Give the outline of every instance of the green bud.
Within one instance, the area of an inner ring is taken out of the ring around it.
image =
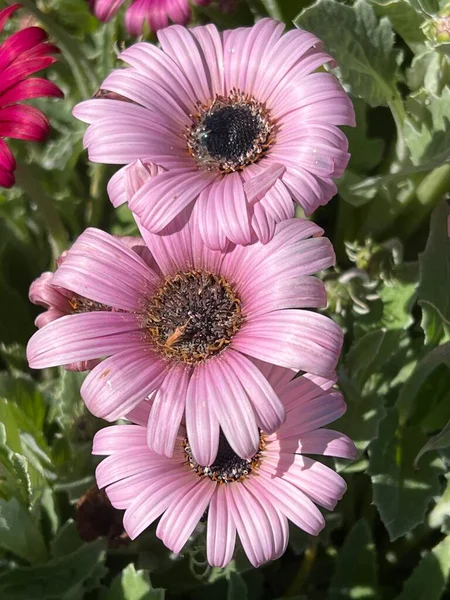
[[[445,43],[450,42],[450,6],[448,6],[438,13],[431,19],[425,22],[422,28],[427,38],[434,42],[441,43]]]

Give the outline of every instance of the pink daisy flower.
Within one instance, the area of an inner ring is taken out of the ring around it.
[[[0,187],[11,188],[15,182],[14,174],[16,163],[13,155],[3,138],[11,138],[35,141],[43,141],[49,132],[49,120],[39,109],[18,103],[24,100],[42,97],[62,97],[63,93],[54,83],[41,78],[26,78],[32,74],[41,70],[57,61],[51,55],[59,51],[53,44],[46,43],[47,35],[40,27],[28,27],[11,35],[0,46]],[[20,7],[19,3],[0,10],[0,33],[7,20]]]
[[[337,191],[333,179],[341,176],[349,159],[347,139],[336,125],[354,125],[354,114],[351,102],[335,77],[329,73],[313,71],[333,59],[321,50],[320,39],[307,31],[294,30],[282,35],[284,24],[265,18],[254,26],[221,33],[212,25],[186,29],[175,25],[157,33],[162,49],[140,42],[126,50],[120,56],[130,67],[113,71],[102,84],[100,96],[75,106],[74,115],[89,124],[84,140],[91,161],[130,165],[139,159],[153,166],[153,176],[131,196],[125,186],[125,169],[119,170],[109,182],[108,191],[115,207],[126,201],[146,229],[157,234],[186,207],[195,202],[199,212],[206,215],[201,224],[202,239],[213,248],[223,248],[227,239],[237,244],[248,244],[256,238],[265,243],[273,236],[276,223],[294,216],[294,199],[309,215],[319,206],[327,203]]]
[[[133,540],[161,515],[156,534],[171,551],[180,552],[202,516],[207,510],[207,559],[212,566],[223,567],[232,559],[237,534],[252,565],[256,567],[283,554],[288,542],[288,519],[311,535],[317,535],[324,526],[324,518],[314,503],[332,511],[347,489],[344,480],[330,468],[304,455],[315,454],[347,458],[356,458],[356,447],[346,435],[322,427],[345,414],[346,406],[341,394],[329,389],[333,381],[322,382],[322,386],[304,376],[292,380],[292,371],[264,364],[259,366],[286,407],[287,419],[277,432],[269,435],[260,430],[258,450],[249,458],[243,460],[235,453],[221,432],[217,457],[211,465],[202,465],[193,457],[191,439],[181,425],[173,455],[169,458],[152,452],[147,446],[145,423],[150,408],[149,403],[141,404],[131,419],[138,424],[112,426],[99,431],[94,438],[93,454],[109,455],[96,469],[97,486],[104,488],[113,506],[124,511],[124,528]]]
[[[32,283],[29,292],[29,298],[32,303],[48,309],[36,317],[35,322],[36,327],[40,328],[65,315],[107,310],[115,310],[106,306],[83,297],[70,290],[53,284],[54,272],[45,272]],[[149,253],[142,238],[132,237],[120,237],[121,241],[138,254],[145,260],[149,260],[149,266],[153,266]],[[101,360],[80,361],[64,365],[67,370],[76,371],[92,370]],[[57,266],[61,266],[67,255],[66,251],[57,259]]]
[[[320,228],[312,222],[293,219],[277,225],[277,234],[267,245],[233,246],[226,252],[212,251],[202,242],[194,219],[182,215],[163,236],[142,232],[155,261],[153,268],[120,240],[97,229],[87,229],[74,244],[52,278],[52,285],[72,291],[87,302],[99,303],[98,310],[65,315],[45,325],[30,340],[27,351],[30,368],[42,368],[107,357],[88,375],[80,393],[93,415],[113,421],[125,415],[151,393],[157,391],[148,422],[148,441],[152,450],[171,456],[183,414],[186,409],[186,425],[196,458],[202,464],[211,464],[216,456],[221,428],[235,452],[246,459],[254,454],[259,444],[258,427],[271,434],[284,420],[284,407],[267,380],[248,356],[288,368],[328,376],[334,371],[342,344],[342,332],[338,325],[323,315],[303,309],[325,307],[326,299],[324,284],[310,275],[335,263],[333,249]]]
[[[125,19],[125,24],[129,33],[134,36],[138,36],[142,34],[144,29],[146,23],[151,31],[155,32],[168,26],[169,20],[178,24],[185,24],[190,20],[191,14],[190,4],[188,0],[132,0],[130,5],[127,9]],[[113,18],[125,1],[126,0],[88,0],[91,8],[97,18],[104,22],[108,22]],[[196,4],[203,5],[208,5],[210,0],[194,0]]]

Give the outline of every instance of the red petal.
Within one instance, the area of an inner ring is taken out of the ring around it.
[[[0,106],[4,107],[7,105],[16,103],[26,99],[44,97],[64,97],[63,92],[53,83],[42,78],[31,78],[22,81],[11,87],[4,93],[0,95]]]
[[[4,108],[0,110],[0,136],[26,140],[41,141],[45,138],[49,130],[49,122],[45,115],[40,111],[33,107],[25,105],[17,105]]]
[[[0,47],[0,69],[4,70],[23,54],[42,42],[47,39],[47,35],[44,30],[38,27],[30,27],[12,34]]]
[[[2,31],[5,24],[8,19],[14,12],[20,8],[21,8],[21,4],[15,4],[5,8],[0,11],[0,32]]]

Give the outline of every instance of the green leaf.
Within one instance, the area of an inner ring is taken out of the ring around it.
[[[228,587],[226,600],[234,600],[238,598],[241,600],[247,600],[248,596],[247,586],[243,578],[239,573],[235,571],[231,571],[227,577],[228,581]]]
[[[70,593],[70,599],[76,598],[82,600],[85,596],[84,590],[89,581],[102,566],[105,556],[105,543],[102,539],[90,544],[86,544],[71,554],[51,561],[42,566],[38,566],[30,568],[17,568],[0,575],[0,597],[4,600],[57,600],[68,599]]]
[[[362,388],[369,378],[380,370],[386,362],[390,360],[392,356],[398,349],[401,342],[404,337],[404,332],[397,330],[377,330],[366,334],[353,345],[347,356],[346,364],[350,377]]]
[[[343,369],[339,374],[339,385],[344,395],[347,406],[347,412],[335,424],[336,429],[351,437],[360,453],[364,451],[372,440],[377,437],[380,422],[384,417],[386,413],[383,405],[383,400],[381,396],[375,392],[363,394],[360,388],[356,386],[354,381],[347,375]],[[348,465],[348,461],[338,461],[339,466],[348,470],[361,470],[365,465],[352,464]]]
[[[37,528],[30,515],[19,503],[14,497],[7,501],[0,498],[0,547],[11,552],[21,558],[31,563],[46,561],[47,552],[43,538],[40,532]]]
[[[413,466],[414,459],[425,440],[424,436],[418,427],[400,427],[396,409],[390,409],[380,425],[378,438],[369,445],[369,465],[368,472],[371,476],[373,487],[373,500],[392,541],[410,531],[416,526],[423,522],[425,513],[431,500],[440,490],[439,478],[441,465],[438,458],[436,463],[432,463],[428,456],[424,457],[419,471],[415,470]]]
[[[55,558],[59,558],[63,556],[66,556],[76,551],[83,543],[79,535],[75,522],[70,518],[59,530],[50,545],[51,554]]]
[[[147,572],[142,570],[136,571],[133,564],[129,564],[113,581],[110,588],[102,600],[164,600],[165,596],[165,590],[153,588]]]
[[[444,87],[442,94],[438,96],[421,90],[413,96],[408,99],[407,106],[409,116],[405,123],[405,141],[411,153],[411,159],[414,165],[432,164],[436,167],[448,162],[450,155],[450,91],[449,87]]]
[[[450,481],[448,473],[447,475],[447,484],[444,492],[430,513],[428,521],[431,528],[440,529],[443,533],[448,534],[450,533]]]
[[[450,209],[446,201],[442,201],[434,210],[431,216],[430,231],[424,252],[419,255],[420,280],[418,290],[418,302],[422,310],[422,327],[425,333],[427,343],[438,344],[443,335],[448,335],[450,331],[450,241],[447,230],[447,221],[450,216]]]
[[[450,446],[450,419],[443,429],[437,434],[431,437],[421,449],[417,455],[414,462],[414,465],[417,469],[419,460],[424,453],[434,450],[446,448]]]
[[[337,558],[335,571],[327,595],[328,600],[355,599],[375,599],[379,598],[377,590],[377,578],[376,553],[371,532],[366,521],[362,519],[355,524],[347,536]]]
[[[353,98],[352,100],[355,112],[356,123],[356,127],[344,127],[343,130],[348,140],[349,144],[350,161],[346,173],[349,169],[352,171],[364,173],[376,167],[381,162],[384,146],[384,141],[379,137],[372,138],[368,136],[367,112],[368,108],[367,104],[359,98]]]
[[[413,322],[413,318],[411,312],[416,293],[417,282],[413,280],[411,281],[395,279],[394,280],[385,282],[379,293],[383,306],[383,313],[381,325],[390,329],[407,329]]]
[[[450,62],[446,56],[428,48],[423,52],[413,58],[410,69],[407,70],[407,82],[409,87],[414,91],[418,91],[423,87],[428,94],[436,96],[440,96],[448,83],[450,79]]]
[[[421,28],[424,19],[412,6],[407,0],[371,0],[378,15],[387,17],[390,21],[394,29],[404,40],[414,52],[420,48],[425,42],[426,38]]]
[[[439,600],[443,594],[449,577],[450,569],[450,536],[447,536],[443,541],[436,546],[422,558],[410,577],[405,583],[401,593],[395,600]]]
[[[414,411],[416,400],[422,386],[435,370],[441,365],[445,365],[450,369],[450,342],[430,351],[419,361],[411,375],[406,381],[402,387],[398,396],[396,406],[399,413],[401,423],[405,423],[410,418]]]
[[[44,396],[38,388],[35,381],[28,377],[22,374],[15,374],[14,376],[5,372],[0,372],[0,389],[3,397],[17,404],[26,417],[33,423],[33,430],[42,431],[44,423],[46,408]]]
[[[314,33],[323,41],[326,48],[338,63],[342,81],[353,95],[363,99],[371,106],[386,105],[398,98],[396,83],[398,79],[397,68],[397,52],[394,48],[394,34],[389,20],[385,18],[378,20],[372,7],[363,0],[359,0],[351,7],[335,0],[318,0],[315,4],[303,11],[295,20],[295,24]]]

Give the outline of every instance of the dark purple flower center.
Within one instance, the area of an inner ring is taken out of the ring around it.
[[[245,95],[237,91],[233,91],[228,97],[218,96],[208,105],[199,106],[198,113],[192,116],[193,122],[186,135],[189,152],[196,160],[199,166],[208,170],[226,173],[242,169],[247,165],[257,161],[264,155],[274,141],[275,127],[264,104],[258,102],[253,98]]]
[[[224,106],[215,112],[207,115],[203,122],[205,133],[203,138],[203,142],[210,155],[219,161],[223,161],[237,162],[251,151],[259,133],[260,125],[257,115],[253,114],[249,106]]]
[[[249,476],[259,465],[261,461],[261,454],[265,445],[261,434],[260,445],[258,451],[251,459],[244,459],[238,456],[231,447],[222,431],[220,431],[219,444],[218,452],[215,461],[209,466],[201,466],[194,459],[188,440],[185,440],[183,447],[187,462],[192,469],[200,476],[204,476],[220,483],[230,483],[243,480]]]
[[[157,293],[146,307],[143,325],[150,334],[153,342],[162,353],[170,358],[191,364],[200,362],[223,350],[229,343],[241,325],[242,317],[239,298],[225,279],[210,272],[196,270],[185,273],[179,273],[167,279]]]

